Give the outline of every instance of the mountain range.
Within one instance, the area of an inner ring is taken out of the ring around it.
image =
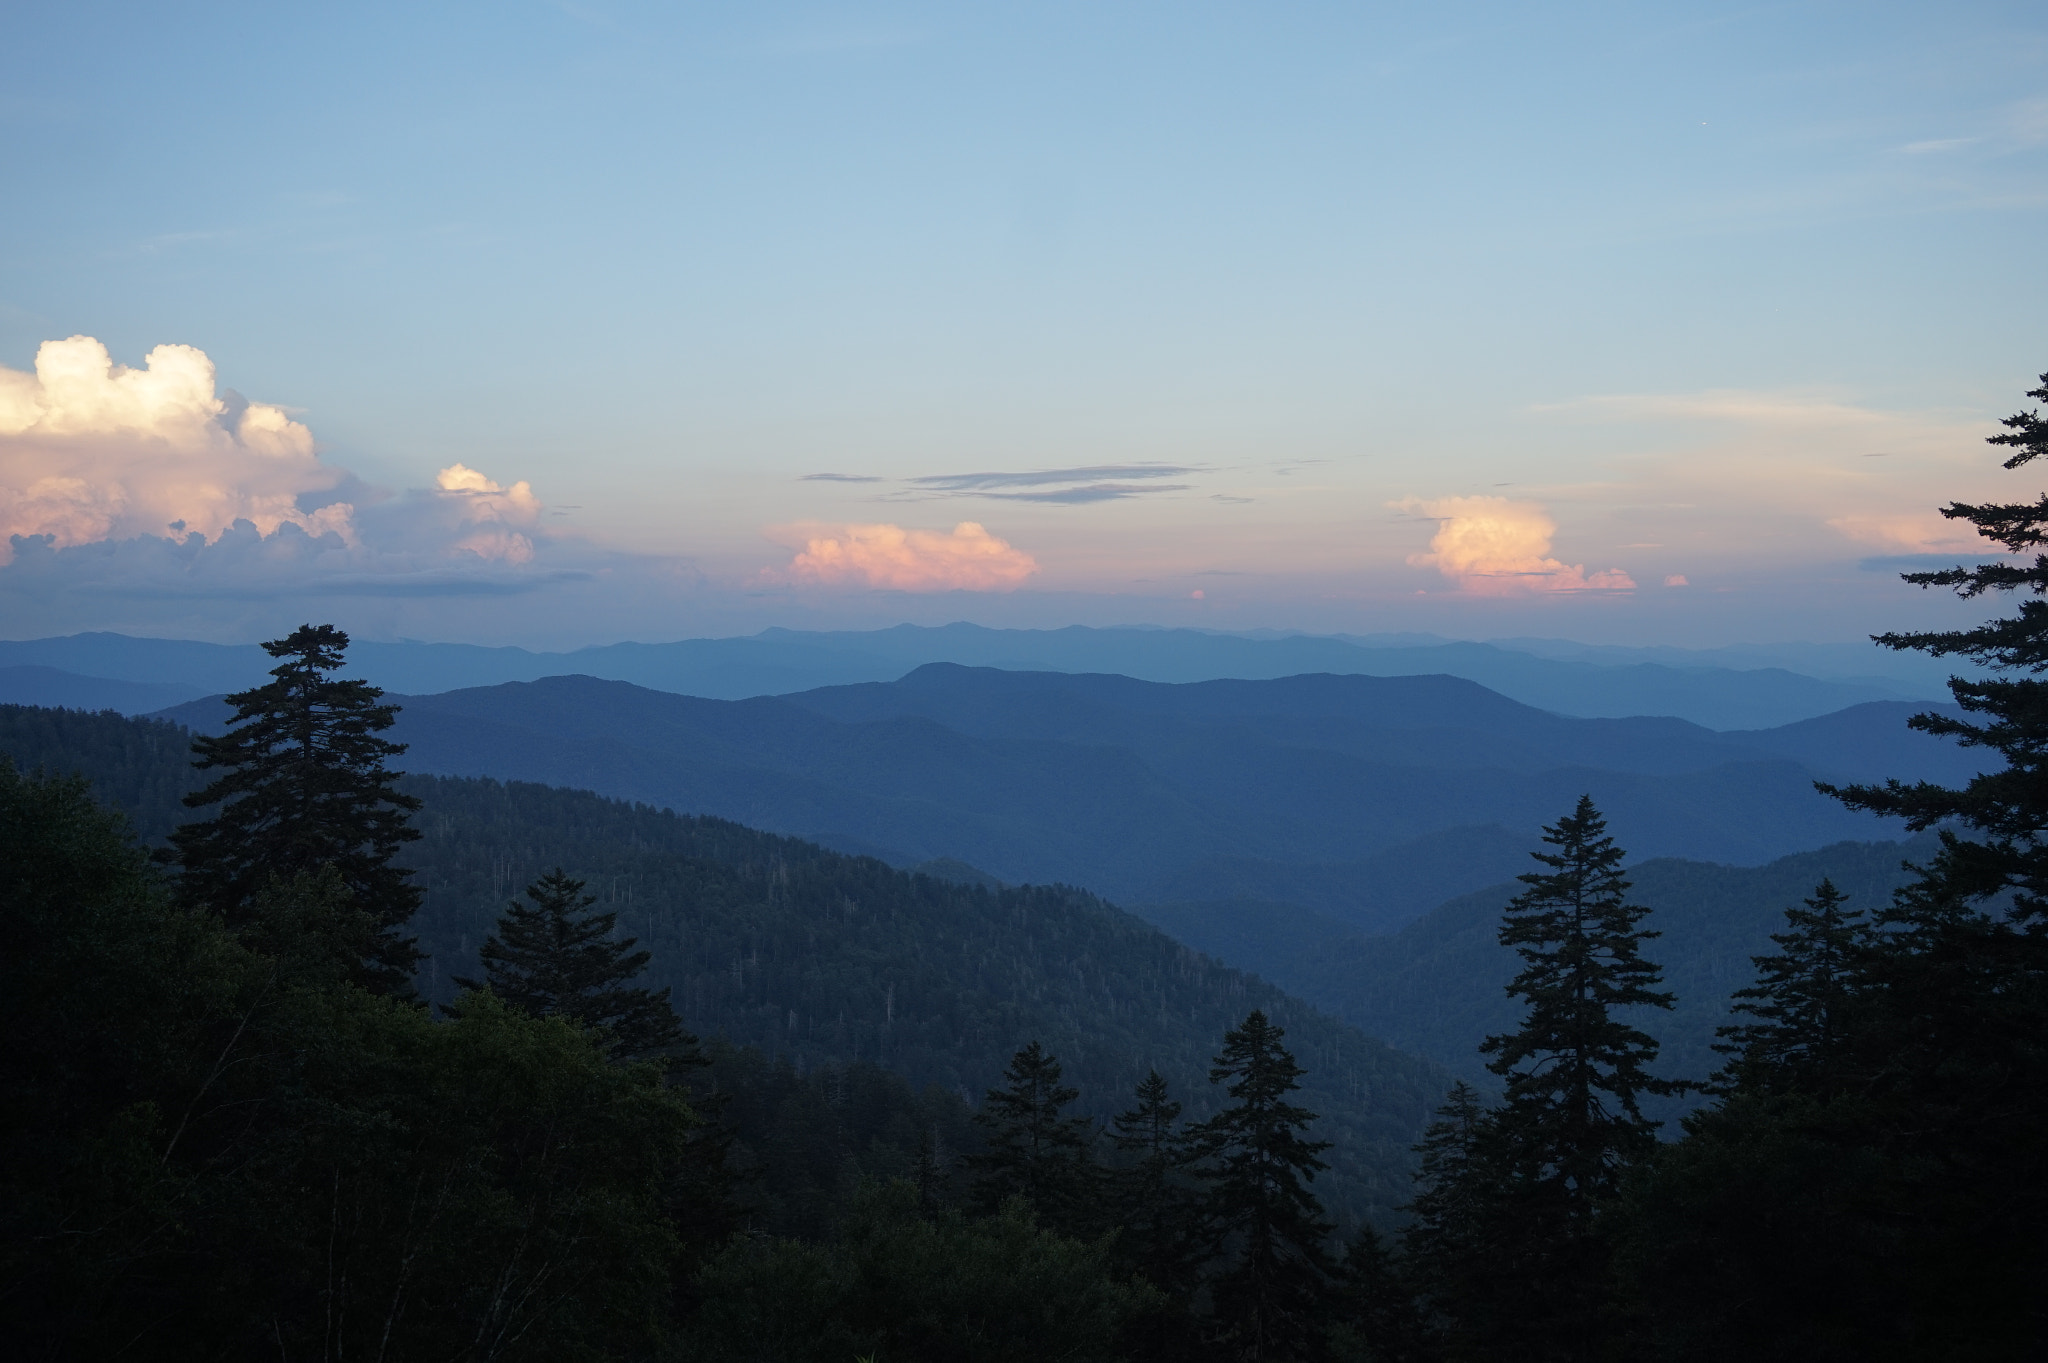
[[[1013,672],[932,663],[902,678],[737,702],[686,697],[596,678],[570,676],[394,699],[410,771],[540,782],[730,819],[906,866],[953,857],[1005,883],[1072,883],[1129,905],[1238,897],[1300,906],[1367,932],[1388,932],[1454,895],[1480,889],[1522,869],[1538,830],[1590,792],[1631,854],[1751,865],[1834,842],[1899,836],[1898,829],[1815,793],[1812,782],[1902,777],[1954,782],[1973,774],[1972,754],[1905,728],[1914,704],[1878,701],[1779,728],[1721,733],[1672,718],[1576,719],[1521,704],[1460,678],[1305,675],[1273,680],[1166,684],[1105,675]],[[202,731],[220,727],[227,711],[212,698],[167,710],[163,716]]]
[[[441,643],[357,641],[350,651],[350,672],[396,693],[421,694],[575,673],[715,699],[737,699],[896,678],[934,661],[1012,670],[1118,674],[1161,682],[1275,678],[1311,672],[1389,676],[1443,674],[1469,679],[1526,704],[1580,717],[1675,716],[1718,730],[1772,727],[1870,701],[1941,699],[1945,666],[1860,645],[1789,645],[1712,650],[1626,649],[1535,639],[1474,643],[1420,635],[1311,636],[1149,628],[1002,630],[957,624],[854,632],[765,631],[751,637],[615,644],[558,653]],[[270,662],[258,647],[99,634],[0,643],[0,701],[46,704],[50,679],[10,675],[15,667],[55,669],[77,678],[69,705],[132,712],[259,683]],[[180,691],[151,703],[93,689],[88,680],[132,682]]]

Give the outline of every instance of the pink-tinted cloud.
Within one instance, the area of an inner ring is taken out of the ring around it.
[[[509,489],[459,462],[439,471],[436,482],[441,497],[456,504],[467,531],[453,543],[454,550],[468,552],[490,561],[513,564],[529,563],[534,557],[532,534],[544,509],[526,481],[515,482]]]
[[[1035,559],[973,522],[961,522],[949,532],[903,528],[892,523],[796,528],[804,546],[785,571],[790,581],[836,586],[855,586],[921,592],[958,590],[1001,591],[1013,589],[1039,570]]]
[[[279,408],[216,390],[214,365],[202,351],[183,345],[158,345],[139,369],[114,364],[105,346],[91,337],[77,336],[41,345],[32,373],[0,367],[0,564],[11,558],[9,537],[48,535],[57,548],[142,534],[197,533],[212,540],[241,520],[267,535],[288,524],[317,536],[333,532],[352,545],[356,538],[351,504],[331,498],[309,511],[301,508],[346,482],[346,473],[319,461],[310,431]]]
[[[1609,569],[1588,573],[1582,565],[1568,565],[1548,556],[1557,525],[1541,505],[1491,495],[1427,500],[1409,499],[1394,505],[1402,511],[1439,522],[1428,552],[1409,556],[1410,565],[1434,567],[1464,591],[1477,595],[1511,595],[1528,593],[1634,589],[1636,584],[1624,570]]]

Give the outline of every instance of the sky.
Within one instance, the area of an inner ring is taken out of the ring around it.
[[[1938,505],[2039,495],[2037,471],[2004,472],[1984,441],[2048,366],[2048,8],[2014,4],[641,4],[94,4],[13,8],[0,67],[0,638],[94,630],[245,641],[324,619],[362,635],[540,646],[969,619],[992,625],[1147,624],[1693,645],[1847,638],[1986,614],[1899,584],[1897,571],[1974,554]]]

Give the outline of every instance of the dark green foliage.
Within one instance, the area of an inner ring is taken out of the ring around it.
[[[864,1356],[899,1363],[1039,1363],[1046,1358],[1101,1363],[1127,1356],[1121,1339],[1130,1325],[1158,1303],[1145,1285],[1117,1282],[1107,1271],[1107,1245],[1063,1239],[1037,1227],[1021,1203],[1010,1203],[995,1217],[973,1220],[954,1210],[923,1215],[914,1186],[900,1181],[863,1187],[837,1242],[825,1246],[778,1240],[736,1242],[709,1265],[696,1284],[704,1303],[687,1356],[710,1363],[845,1363]]]
[[[863,1180],[918,1179],[921,1159],[927,1165],[923,1195],[930,1208],[955,1202],[959,1156],[978,1147],[979,1133],[967,1104],[956,1094],[931,1085],[917,1092],[902,1078],[868,1062],[815,1067],[799,1073],[787,1057],[770,1058],[759,1050],[714,1040],[706,1044],[707,1066],[689,1080],[711,1120],[731,1135],[729,1155],[741,1217],[748,1231],[816,1240],[828,1237]]]
[[[1349,1242],[1337,1272],[1331,1305],[1334,1354],[1345,1363],[1430,1363],[1438,1354],[1404,1264],[1393,1254],[1377,1231],[1366,1225]]]
[[[1639,1095],[1670,1093],[1675,1086],[1646,1072],[1659,1051],[1655,1040],[1614,1014],[1629,1007],[1670,1007],[1672,995],[1654,990],[1659,969],[1640,956],[1640,943],[1657,935],[1638,926],[1647,909],[1627,902],[1628,881],[1619,873],[1623,855],[1588,796],[1581,798],[1573,813],[1545,830],[1544,841],[1558,850],[1533,855],[1551,871],[1520,876],[1526,888],[1504,910],[1499,942],[1519,953],[1525,966],[1507,989],[1528,1008],[1518,1031],[1488,1037],[1480,1048],[1506,1084],[1502,1118],[1535,1179],[1554,1188],[1572,1234],[1584,1234],[1596,1200],[1611,1190],[1620,1165],[1649,1148],[1655,1125],[1641,1115]]]
[[[614,1065],[572,1026],[513,1014],[486,996],[466,1000],[461,1021],[435,1024],[422,1009],[364,991],[335,949],[361,930],[355,897],[328,872],[270,884],[249,906],[247,932],[232,936],[214,916],[180,908],[114,819],[91,806],[76,783],[25,779],[0,763],[0,913],[10,949],[0,967],[0,1331],[24,1357],[422,1357],[581,1358],[643,1353],[661,1343],[672,1287],[696,1229],[671,1217],[672,1189],[687,1171],[694,1116],[652,1067]]]
[[[1418,1237],[1411,1242],[1453,1338],[1479,1357],[1511,1349],[1531,1358],[1589,1359],[1609,1349],[1614,1330],[1605,1250],[1595,1219],[1629,1165],[1652,1151],[1656,1124],[1640,1112],[1639,1095],[1671,1092],[1675,1086],[1646,1072],[1658,1051],[1653,1039],[1615,1015],[1620,1009],[1670,1005],[1670,995],[1655,991],[1658,969],[1640,956],[1644,908],[1628,903],[1619,850],[1589,798],[1582,797],[1574,811],[1545,832],[1554,852],[1534,854],[1548,870],[1520,877],[1527,888],[1506,906],[1499,937],[1525,964],[1508,989],[1527,1006],[1521,1029],[1489,1037],[1481,1048],[1505,1083],[1504,1102],[1481,1117],[1470,1094],[1461,1092],[1424,1145],[1426,1190],[1417,1205]]]
[[[1302,1133],[1317,1115],[1289,1101],[1303,1072],[1282,1044],[1285,1032],[1256,1010],[1229,1033],[1210,1073],[1211,1082],[1224,1084],[1232,1104],[1202,1125],[1213,1228],[1229,1261],[1211,1285],[1217,1329],[1229,1355],[1248,1360],[1282,1360],[1319,1357],[1322,1340],[1320,1309],[1330,1267],[1324,1245],[1332,1229],[1309,1185],[1326,1166],[1319,1157],[1330,1142],[1307,1140]]]
[[[395,722],[396,708],[376,703],[381,692],[360,680],[339,680],[329,675],[342,666],[349,637],[332,626],[306,626],[263,647],[279,662],[271,683],[227,697],[236,712],[227,733],[194,739],[195,766],[224,773],[183,800],[192,809],[222,806],[212,818],[180,826],[172,835],[182,869],[180,889],[188,904],[207,906],[236,928],[248,921],[257,898],[271,881],[331,867],[378,926],[363,963],[363,980],[387,992],[408,993],[419,952],[401,930],[420,905],[420,892],[394,858],[403,844],[419,836],[407,821],[419,800],[397,790],[385,762],[405,749],[378,736]]]
[[[1015,1053],[1004,1072],[1005,1085],[988,1091],[974,1121],[982,1129],[983,1149],[967,1156],[966,1165],[973,1175],[972,1204],[984,1214],[990,1214],[1015,1197],[1041,1220],[1054,1228],[1072,1230],[1101,1220],[1095,1198],[1099,1172],[1093,1162],[1094,1124],[1086,1117],[1063,1117],[1062,1110],[1079,1096],[1077,1089],[1062,1084],[1059,1061],[1034,1040]]]
[[[1193,1171],[1204,1152],[1201,1137],[1181,1123],[1182,1104],[1171,1098],[1169,1082],[1154,1070],[1135,1088],[1135,1106],[1112,1118],[1110,1140],[1124,1161],[1109,1174],[1112,1207],[1119,1227],[1118,1250],[1123,1262],[1170,1295],[1183,1296],[1192,1291],[1208,1252],[1205,1202]]]
[[[608,1052],[626,1058],[694,1053],[695,1040],[684,1033],[670,1005],[668,988],[657,992],[627,984],[646,968],[652,953],[634,950],[635,938],[615,938],[616,912],[592,913],[597,897],[584,894],[585,883],[568,877],[559,867],[525,887],[530,904],[511,902],[480,950],[486,981],[456,980],[465,989],[486,988],[513,1008],[535,1017],[559,1016],[597,1032]]]
[[[1772,935],[1781,952],[1752,958],[1758,972],[1757,983],[1735,992],[1733,1011],[1755,1020],[1718,1029],[1725,1041],[1715,1048],[1734,1058],[1729,1069],[1742,1076],[1740,1082],[1751,1088],[1821,1087],[1840,1050],[1858,969],[1870,944],[1863,912],[1846,908],[1847,897],[1825,878],[1802,908],[1786,908],[1787,932]]]

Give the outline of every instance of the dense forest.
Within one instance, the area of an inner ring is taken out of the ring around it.
[[[231,696],[232,722],[198,737],[109,715],[7,710],[0,814],[0,1331],[24,1357],[959,1360],[2031,1360],[2047,1347],[2048,1206],[2048,700],[2048,556],[1908,574],[1920,586],[2029,593],[2015,617],[1879,640],[1993,668],[1912,726],[1998,758],[1970,781],[1820,786],[1821,793],[1929,836],[1903,884],[1810,885],[1738,982],[1660,952],[1663,936],[1601,808],[1586,794],[1548,825],[1506,902],[1457,906],[1438,926],[1443,960],[1508,965],[1507,1007],[1466,1020],[1487,1085],[1452,1084],[1404,1165],[1401,1148],[1438,1074],[1178,946],[1084,893],[920,876],[726,823],[517,783],[399,778],[394,705],[341,671],[347,636],[312,624],[270,644],[272,682]],[[1679,985],[1728,1000],[1709,1052],[1668,1054],[1644,1023],[1679,1009]],[[2047,502],[1945,509],[2012,555],[2048,543]],[[2048,423],[2031,413],[2008,420],[2009,469],[2048,454]],[[1692,1094],[1705,1100],[1668,1130],[1654,1107]]]

